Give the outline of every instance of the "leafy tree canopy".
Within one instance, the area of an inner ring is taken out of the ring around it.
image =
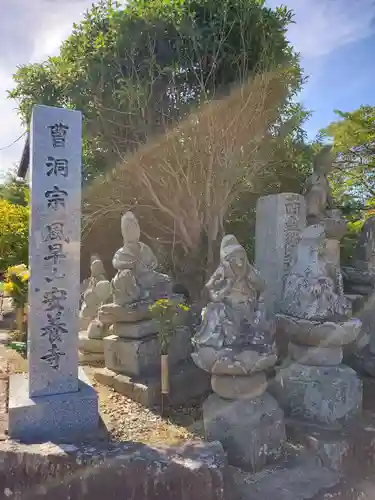
[[[332,141],[337,155],[337,165],[332,178],[333,191],[335,197],[348,214],[357,214],[361,208],[369,208],[375,204],[375,106],[363,106],[352,112],[335,111],[340,119],[332,123],[322,131],[322,136]]]
[[[87,13],[83,22],[74,26],[73,33],[62,45],[59,55],[44,62],[20,67],[14,77],[16,86],[8,95],[18,101],[20,114],[25,123],[29,123],[32,106],[36,103],[50,105],[65,106],[82,110],[84,114],[84,149],[85,181],[95,177],[153,135],[164,130],[166,126],[180,119],[195,106],[207,100],[227,93],[232,84],[242,81],[255,72],[287,68],[288,93],[282,105],[287,105],[303,83],[297,55],[293,51],[285,36],[288,25],[292,20],[292,13],[284,6],[274,11],[266,7],[264,0],[143,0],[130,0],[124,8],[110,0],[102,0]]]

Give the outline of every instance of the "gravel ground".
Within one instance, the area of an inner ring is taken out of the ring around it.
[[[132,440],[151,445],[162,444],[171,445],[194,439],[202,439],[203,424],[201,418],[201,400],[194,401],[187,405],[176,408],[170,408],[166,406],[161,417],[162,409],[150,410],[118,393],[111,388],[97,383],[92,378],[94,369],[90,367],[84,367],[98,394],[102,419],[106,426],[110,439],[116,441],[128,441]],[[0,345],[0,355],[9,361],[9,373],[22,372],[27,371],[27,362],[19,354],[12,350]]]
[[[127,441],[132,440],[151,445],[162,444],[174,445],[187,440],[202,438],[201,401],[196,401],[188,405],[175,408],[166,407],[162,415],[162,408],[150,410],[118,393],[111,388],[93,383],[99,395],[101,416],[105,423],[111,439],[118,441]]]

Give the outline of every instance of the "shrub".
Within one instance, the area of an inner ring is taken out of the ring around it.
[[[5,200],[0,200],[0,271],[4,271],[10,267],[21,263],[28,264],[28,234],[29,212],[29,208],[24,206],[13,204]]]

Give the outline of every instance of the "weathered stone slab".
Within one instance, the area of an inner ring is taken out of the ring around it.
[[[214,392],[224,399],[232,400],[241,399],[253,399],[261,395],[266,391],[268,383],[265,373],[262,372],[254,374],[253,376],[238,376],[216,375],[212,375],[211,382],[212,388]]]
[[[120,323],[127,322],[132,323],[145,320],[150,318],[150,314],[149,310],[150,302],[146,301],[143,301],[135,303],[129,304],[122,306],[115,304],[107,304],[102,306],[99,312],[98,319],[104,324],[111,325],[116,323]]]
[[[242,500],[308,500],[317,499],[317,495],[321,492],[338,484],[340,480],[340,474],[321,465],[311,456],[304,455],[293,459],[277,467],[270,467],[256,474],[251,474],[238,469],[233,471],[231,490],[234,494],[234,498]]]
[[[112,334],[104,339],[104,345],[105,361],[106,367],[116,372],[137,376],[154,372],[160,369],[160,348],[157,336],[140,339],[123,339]],[[169,349],[169,361],[171,367],[179,362],[189,358],[191,351],[191,334],[189,328],[179,328],[171,341]]]
[[[180,446],[152,447],[139,443],[132,443],[65,445],[58,446],[51,443],[29,446],[10,441],[0,444],[1,465],[0,472],[0,481],[3,497],[33,500],[51,499],[62,500],[70,499],[91,500],[115,499],[138,500],[174,500],[178,499],[191,500],[231,500],[226,489],[227,473],[226,458],[220,443],[187,442]]]
[[[97,432],[99,421],[97,394],[90,384],[84,372],[80,369],[79,388],[77,392],[29,398],[28,377],[24,374],[15,374],[10,377],[9,394],[9,433],[13,439],[18,439],[25,442],[43,442],[47,441],[60,442],[65,442],[76,439],[80,439],[85,435]]]
[[[33,109],[30,140],[31,162],[31,221],[29,251],[29,258],[31,273],[30,282],[28,327],[29,351],[29,389],[31,397],[65,393],[78,391],[78,317],[76,313],[79,307],[80,289],[79,279],[80,275],[81,166],[82,134],[82,116],[79,111],[36,105]]]
[[[309,366],[296,363],[279,370],[274,381],[269,384],[269,390],[284,410],[287,416],[294,419],[313,423],[327,427],[340,429],[342,425],[348,424],[360,416],[362,407],[362,384],[355,371],[344,365],[321,367]]]
[[[203,405],[203,412],[205,432],[208,440],[217,440],[221,442],[227,454],[229,463],[253,471],[258,471],[267,463],[280,456],[283,443],[286,438],[283,412],[273,397],[266,393],[259,397],[251,400],[226,401],[215,394],[210,395]]]
[[[322,366],[335,366],[341,363],[343,356],[343,349],[340,347],[320,347],[303,346],[289,342],[288,352],[291,359],[305,365]]]
[[[361,350],[353,353],[348,357],[347,362],[354,370],[361,374],[366,374],[375,377],[375,355],[370,351],[370,347],[371,346],[367,345]]]
[[[259,198],[256,208],[256,232],[255,265],[267,285],[265,297],[267,312],[271,313],[278,312],[283,290],[283,280],[289,269],[294,249],[298,241],[299,234],[306,224],[306,208],[304,196],[293,193],[283,193]]]
[[[145,320],[134,323],[117,323],[113,324],[110,328],[110,335],[115,335],[122,338],[140,339],[157,333],[155,325],[152,320]]]
[[[119,393],[150,408],[160,405],[161,401],[161,382],[160,373],[156,373],[153,377],[142,378],[138,377],[130,377],[126,375],[119,374],[105,368],[95,370],[94,379],[100,383],[112,387]],[[170,391],[168,397],[169,403],[173,405],[186,404],[187,401],[209,393],[211,388],[209,375],[196,367],[190,359],[189,361],[180,363],[172,368],[170,372]]]
[[[104,347],[103,340],[101,339],[94,339],[88,338],[87,332],[80,332],[78,346],[80,351],[84,352],[93,353],[104,353]]]
[[[79,363],[82,365],[95,365],[100,364],[100,365],[104,363],[104,352],[102,353],[83,352],[79,351],[79,357],[78,355]]]

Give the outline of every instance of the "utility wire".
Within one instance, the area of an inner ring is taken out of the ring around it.
[[[27,134],[27,131],[26,131],[22,134],[10,144],[4,147],[0,148],[0,151],[2,151],[9,148],[19,141],[21,139]]]

